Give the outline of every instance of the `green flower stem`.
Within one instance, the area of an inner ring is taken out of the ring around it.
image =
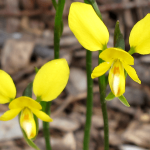
[[[46,150],[52,150],[50,142],[50,138],[49,127],[49,122],[44,122],[43,120],[43,129],[44,135],[46,146]],[[47,102],[49,103],[42,101],[41,103],[43,112],[44,112],[50,116],[50,112],[51,114],[50,110],[51,102]]]
[[[43,120],[43,130],[45,141],[46,146],[46,150],[52,150],[50,142],[50,138],[49,127],[49,122],[44,122]],[[48,102],[48,103],[44,101],[42,101],[41,97],[37,97],[36,101],[37,101],[38,103],[39,101],[42,106],[42,111],[49,115],[49,117],[51,112],[50,111],[51,102]]]
[[[101,13],[96,2],[96,0],[84,0],[85,3],[91,4],[93,8],[101,20],[103,20],[102,17]]]
[[[91,77],[92,69],[92,52],[87,50],[86,51],[86,63],[87,79],[87,99],[86,104],[87,102],[86,107],[86,121],[84,131],[83,147],[83,150],[89,150],[90,133],[91,125],[92,114],[93,102],[93,81]],[[88,0],[84,0],[84,2],[89,4]]]
[[[65,0],[58,0],[58,5],[55,0],[52,0],[52,2],[56,11],[55,19],[54,30],[54,59],[58,59],[59,57],[60,42],[60,38],[62,34],[63,30],[63,23],[62,19],[64,6],[65,4]],[[47,122],[43,122],[43,128],[44,134],[46,145],[46,150],[51,150],[50,140],[49,127],[49,123]],[[49,102],[42,102],[43,110],[46,114],[50,115],[50,111],[51,101]]]
[[[104,126],[104,150],[109,150],[109,128],[108,121],[107,108],[105,100],[106,94],[106,83],[107,83],[105,75],[103,75],[99,77],[99,81],[100,95],[100,99],[102,112],[103,116]],[[97,4],[95,0],[88,0],[91,1],[91,5],[92,5],[95,11],[101,20],[102,20],[102,16],[99,9],[98,8]],[[99,58],[99,64],[103,62],[103,60]],[[104,46],[103,50],[105,50],[107,47],[108,46]],[[100,53],[101,52],[103,51],[99,51],[99,55]]]
[[[104,150],[109,150],[109,128],[108,121],[107,108],[105,99],[106,95],[106,81],[107,83],[105,75],[101,75],[103,76],[100,76],[98,81],[99,81],[100,97],[101,107],[103,116],[104,126]],[[103,60],[99,58],[99,64],[103,62]]]
[[[102,17],[102,16],[99,9],[97,4],[95,0],[92,2],[92,5],[95,11],[101,20],[103,20]]]
[[[86,120],[84,132],[83,148],[83,150],[89,150],[89,143],[90,137],[91,121],[92,116],[93,100],[93,81],[91,77],[92,67],[92,52],[87,50],[86,53],[86,62],[87,78],[87,97],[86,112]]]
[[[59,0],[58,3],[56,11],[55,19],[54,30],[54,58],[57,59],[59,58],[59,54],[60,42],[60,38],[62,34],[63,28],[62,18],[63,12],[65,1],[66,0]]]
[[[52,0],[53,5],[56,11],[57,7],[57,3],[56,0]]]

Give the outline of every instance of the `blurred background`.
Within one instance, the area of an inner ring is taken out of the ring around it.
[[[11,75],[15,83],[17,90],[17,97],[22,95],[22,93],[25,88],[34,78],[35,75],[34,66],[39,68],[48,61],[53,59],[54,55],[53,48],[53,34],[55,11],[50,0],[0,0],[0,64],[1,68]],[[50,125],[51,142],[53,150],[82,150],[82,145],[86,108],[86,70],[85,61],[86,51],[78,42],[68,27],[68,20],[67,20],[70,4],[75,0],[66,0],[63,16],[64,25],[64,29],[60,44],[60,57],[66,58],[70,67],[70,78],[66,88],[58,98],[54,100],[51,108],[53,121]],[[128,77],[126,83],[126,93],[124,94],[131,106],[130,108],[125,107],[117,98],[107,103],[108,110],[110,137],[110,150],[150,150],[150,55],[142,56],[138,54],[134,54],[135,60],[134,68],[136,69],[138,75],[142,82],[141,86]],[[129,51],[129,42],[128,42],[131,29],[137,21],[143,18],[146,14],[150,12],[150,0],[97,0],[100,9],[105,23],[109,30],[110,36],[108,47],[113,47],[113,37],[115,24],[118,19],[120,22],[120,27],[125,39],[126,46],[126,50]],[[5,122],[0,121],[0,150],[33,150],[26,143],[20,130],[17,116],[15,119]],[[90,150],[103,150],[103,123],[99,97],[98,79],[94,79],[94,83],[93,112],[90,145]],[[39,121],[40,125],[40,130],[37,138],[35,142],[41,150],[45,150],[45,141],[44,141],[41,121]],[[98,62],[98,52],[93,52],[93,68],[97,66]],[[8,108],[8,104],[0,105],[0,115],[4,113]],[[110,91],[109,86],[108,88],[108,94]]]

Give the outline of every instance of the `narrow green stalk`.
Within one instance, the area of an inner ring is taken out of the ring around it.
[[[43,120],[43,129],[44,135],[46,146],[46,150],[52,150],[50,142],[50,138],[49,127],[49,122],[44,122]],[[51,102],[47,102],[49,103],[42,101],[41,104],[43,107],[42,108],[43,112],[44,112],[50,116],[50,110]]]
[[[103,116],[104,126],[104,150],[109,150],[109,128],[108,121],[107,108],[105,99],[106,95],[106,79],[105,75],[101,75],[103,76],[100,76],[98,81],[99,81],[100,97],[101,107]],[[103,62],[103,60],[99,58],[99,64]]]
[[[102,16],[99,9],[97,4],[95,0],[94,1],[92,4],[93,7],[95,11],[101,20],[103,21]]]
[[[83,148],[83,150],[89,150],[90,133],[91,125],[92,112],[93,104],[93,81],[91,77],[92,67],[92,52],[87,50],[86,53],[86,62],[87,78],[87,99],[86,104],[87,102],[86,107],[86,120],[84,132]]]
[[[57,3],[56,0],[52,0],[53,5],[56,11],[57,7]]]
[[[66,0],[58,0],[58,5],[55,0],[52,0],[52,2],[56,11],[55,19],[54,30],[54,59],[58,59],[59,57],[60,42],[60,38],[62,34],[63,28],[63,23],[62,18],[63,12],[65,1]],[[46,145],[46,150],[51,150],[50,140],[49,127],[49,123],[43,121],[43,128],[44,134]],[[50,115],[50,111],[51,101],[49,102],[42,102],[43,110],[46,114]]]
[[[100,95],[100,99],[102,112],[103,116],[104,126],[104,147],[105,149],[103,150],[109,150],[109,128],[108,121],[107,108],[105,100],[106,94],[106,87],[104,82],[105,80],[105,75],[101,75],[103,76],[99,77],[99,81]]]
[[[63,29],[62,17],[63,13],[64,6],[65,2],[65,0],[59,0],[58,3],[56,11],[55,19],[54,30],[54,58],[57,59],[59,58],[59,54],[60,42],[60,37],[62,33]]]
[[[103,116],[104,126],[104,150],[109,150],[109,128],[108,121],[107,108],[105,100],[106,94],[106,83],[107,83],[105,75],[103,75],[99,77],[99,81],[100,97],[101,107]],[[99,9],[98,8],[97,4],[95,0],[89,0],[95,11],[101,20],[102,20],[102,17]],[[99,64],[103,62],[103,60],[99,58]],[[108,46],[104,46],[103,50],[105,50],[107,47]],[[99,51],[99,53],[101,52],[103,51]]]
[[[96,2],[96,0],[84,0],[85,3],[91,4],[93,8],[101,20],[103,20],[102,17],[101,13]]]
[[[86,109],[86,121],[84,131],[83,147],[83,150],[89,150],[90,135],[91,123],[92,116],[93,102],[93,81],[91,77],[92,69],[92,52],[87,50],[86,51],[86,66],[87,82],[87,94]],[[84,0],[84,2],[89,4],[88,0]]]

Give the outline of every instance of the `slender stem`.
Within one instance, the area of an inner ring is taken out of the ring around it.
[[[109,150],[109,128],[108,121],[107,108],[105,100],[106,92],[106,83],[107,83],[105,75],[103,75],[99,77],[99,81],[100,97],[101,107],[103,116],[104,126],[104,150]],[[89,0],[91,1],[91,5],[92,5],[95,11],[101,20],[102,20],[102,17],[99,9],[98,8],[97,4],[95,0]],[[99,64],[103,62],[103,60],[99,58]],[[104,51],[107,47],[106,44],[103,48]],[[100,53],[101,52],[103,51],[99,51],[99,55]]]
[[[106,93],[105,95],[106,91],[105,88],[106,90],[106,88],[103,83],[103,82],[105,78],[104,74],[103,76],[99,77],[99,81],[100,95],[100,99],[102,112],[103,116],[104,126],[104,147],[105,149],[103,150],[109,150],[109,128],[108,121],[107,108],[105,100]]]
[[[87,50],[86,53],[86,62],[87,78],[87,99],[86,110],[87,108],[86,113],[86,120],[84,132],[83,148],[83,150],[89,150],[90,133],[91,125],[92,112],[93,104],[93,81],[91,77],[92,67],[92,52]]]
[[[84,0],[85,3],[91,4],[93,8],[101,20],[103,20],[102,17],[101,13],[96,2],[96,0]]]
[[[49,122],[44,122],[43,120],[43,129],[44,135],[46,146],[46,150],[52,150],[50,143],[50,139],[49,126]],[[51,104],[49,101],[48,103],[43,101],[41,101],[42,108],[43,112],[46,112],[46,114],[50,115],[50,108]]]
[[[65,2],[65,0],[59,0],[58,3],[58,4],[55,17],[54,33],[54,58],[57,59],[59,58],[59,54],[60,42],[60,37],[62,33],[63,29],[62,17],[63,13],[64,6]]]
[[[92,52],[87,50],[86,51],[86,65],[87,81],[87,94],[86,109],[86,120],[84,132],[83,146],[83,150],[89,150],[90,133],[91,125],[92,114],[93,102],[93,81],[91,77],[92,69]],[[84,0],[84,2],[89,4],[88,0]]]
[[[54,59],[58,59],[59,57],[60,42],[60,38],[63,30],[63,23],[62,18],[63,12],[65,1],[66,0],[58,0],[58,5],[55,0],[52,0],[54,6],[56,10],[55,20],[54,29]],[[50,140],[49,127],[49,123],[43,121],[43,128],[44,134],[46,145],[46,150],[51,150]],[[50,111],[51,101],[49,102],[42,102],[43,110],[46,114],[50,115]]]
[[[52,0],[53,5],[56,11],[57,7],[57,3],[56,0]]]
[[[108,121],[107,108],[105,99],[106,95],[106,79],[105,75],[101,75],[103,76],[100,76],[98,81],[99,81],[100,97],[101,107],[103,116],[104,126],[104,150],[109,150],[109,128]],[[99,64],[103,62],[103,60],[101,59],[99,59]]]
[[[95,0],[92,2],[92,5],[95,11],[101,20],[103,21],[101,13]]]

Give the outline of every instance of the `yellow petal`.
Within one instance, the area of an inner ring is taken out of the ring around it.
[[[12,119],[16,117],[22,109],[20,108],[16,109],[12,109],[5,112],[0,118],[1,121],[7,121]]]
[[[12,79],[5,71],[1,70],[0,71],[0,103],[2,104],[10,102],[10,100],[15,98],[16,96],[16,88]]]
[[[109,39],[109,33],[106,26],[104,24],[101,20],[97,15],[94,10],[92,6],[88,4],[77,2],[75,2],[71,4],[71,5],[69,13],[69,17],[68,22],[69,22],[69,26],[71,30],[74,34],[76,38],[77,38],[79,42],[84,48],[92,51],[101,50],[103,49],[103,46],[107,44]]]
[[[0,104],[2,104],[9,103],[11,99],[10,97],[9,99],[9,97],[5,95],[1,95],[1,92],[0,95]]]
[[[93,79],[102,75],[107,72],[108,68],[109,69],[111,65],[112,64],[108,62],[104,62],[102,63],[96,67],[94,69],[91,75],[92,80]]]
[[[47,114],[42,111],[40,111],[36,109],[31,108],[31,110],[37,117],[46,122],[52,122],[54,120],[47,115]]]
[[[27,135],[28,139],[31,139],[35,137],[36,135],[36,126],[33,114],[30,109],[26,108],[25,108],[21,111],[20,120],[20,124],[23,129]]]
[[[131,48],[134,48],[135,52],[142,54],[150,54],[150,13],[148,14],[141,20],[136,23],[131,31],[129,39],[129,43]]]
[[[42,109],[41,105],[36,101],[31,98],[24,96],[17,98],[10,103],[9,106],[10,109],[22,108],[23,109],[25,107],[39,109],[39,110]]]
[[[139,79],[137,74],[134,68],[124,63],[123,64],[123,65],[129,76],[136,82],[140,84],[141,84],[141,83],[140,79]]]
[[[115,60],[109,72],[109,83],[112,93],[117,97],[121,96],[125,91],[125,80],[124,69],[122,63],[121,64],[120,60]]]
[[[34,80],[33,83],[33,88],[34,94],[38,97],[42,97],[40,98],[44,101],[50,101],[58,97],[58,95],[62,92],[66,85],[68,81],[69,77],[69,67],[67,61],[64,59],[56,59],[47,63],[43,66],[41,68],[36,75]]]
[[[126,63],[130,65],[134,65],[134,58],[127,52],[121,49],[117,48],[109,48],[105,50],[100,53],[99,57],[105,61],[110,62],[112,62],[112,60],[119,59],[121,61]]]

